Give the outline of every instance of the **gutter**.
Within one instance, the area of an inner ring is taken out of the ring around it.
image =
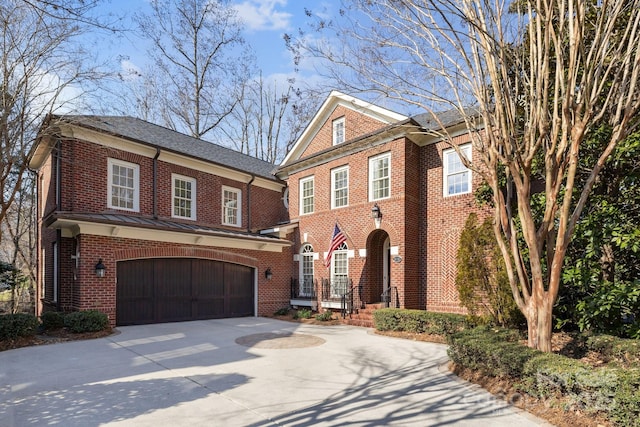
[[[158,210],[157,183],[158,163],[157,161],[161,153],[160,147],[156,147],[156,154],[153,159],[153,180],[152,184],[153,198],[153,218],[158,220]]]
[[[255,178],[255,174],[251,174],[251,178],[249,182],[247,184],[247,232],[251,233],[251,184],[254,182]]]

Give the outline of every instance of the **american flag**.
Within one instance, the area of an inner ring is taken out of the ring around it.
[[[343,243],[346,241],[346,237],[339,227],[336,222],[334,229],[333,235],[331,240],[330,245],[325,261],[325,267],[329,267],[331,264],[332,253]]]

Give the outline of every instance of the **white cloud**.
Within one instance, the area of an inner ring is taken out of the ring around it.
[[[124,81],[128,81],[133,80],[137,78],[142,75],[141,69],[136,64],[129,60],[125,60],[120,61],[121,70],[121,74],[120,72],[121,77]]]
[[[247,0],[233,6],[236,10],[238,15],[247,26],[249,30],[257,31],[262,30],[284,30],[288,28],[293,14],[280,10],[276,9],[286,7],[287,0]]]

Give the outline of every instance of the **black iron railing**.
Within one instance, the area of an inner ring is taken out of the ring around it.
[[[341,296],[341,310],[342,318],[346,318],[347,315],[351,315],[355,311],[354,307],[360,307],[362,288],[361,284],[354,286],[350,286],[349,290]]]
[[[352,280],[347,277],[336,277],[332,280],[328,279],[321,279],[322,286],[321,287],[321,295],[323,301],[341,301],[342,296],[349,291],[352,285]]]
[[[290,291],[291,299],[304,299],[315,300],[317,296],[317,280],[313,279],[305,279],[301,284],[299,280],[295,278],[291,278],[290,285]]]
[[[388,286],[381,295],[381,300],[384,308],[399,308],[398,292],[396,287]]]

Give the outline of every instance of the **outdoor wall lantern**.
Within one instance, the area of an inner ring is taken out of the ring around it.
[[[371,211],[371,216],[374,220],[376,228],[377,229],[379,229],[381,225],[382,215],[382,214],[376,202],[372,208]]]
[[[105,276],[106,268],[101,258],[100,258],[98,262],[95,266],[95,270],[96,274],[97,277],[101,278]]]
[[[272,272],[270,267],[268,267],[265,271],[265,277],[267,280],[271,280],[272,278]]]

